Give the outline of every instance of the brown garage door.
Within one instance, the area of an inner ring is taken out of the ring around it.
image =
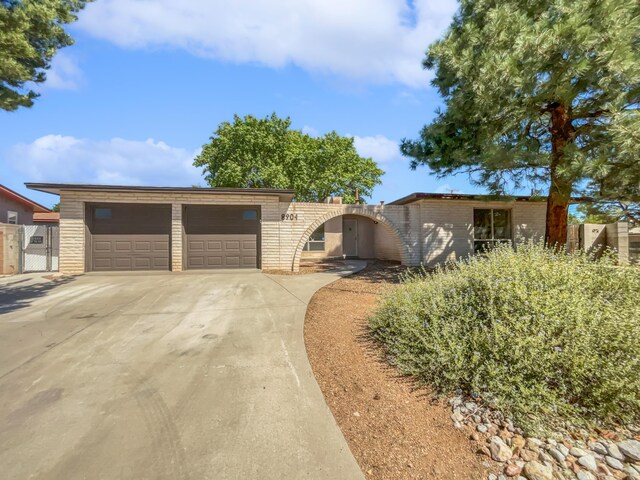
[[[259,268],[260,207],[232,206],[198,206],[185,206],[186,260],[187,269],[246,268]]]
[[[91,271],[169,270],[171,217],[171,205],[121,204],[88,205],[87,218],[91,219],[89,223],[89,231],[91,247],[87,262]]]

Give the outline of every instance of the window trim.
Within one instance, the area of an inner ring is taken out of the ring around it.
[[[16,225],[18,224],[19,218],[19,213],[15,211],[9,210],[7,212],[7,224]],[[14,221],[11,221],[12,217],[14,218]]]
[[[513,246],[514,228],[512,218],[512,208],[490,208],[473,208],[473,249],[474,253],[482,253],[475,247],[479,244],[492,244],[493,247],[497,244],[509,242]],[[481,211],[482,210],[489,211],[491,223],[490,228],[490,238],[482,239],[476,237],[475,216],[477,211]],[[494,211],[502,211],[507,212],[508,216],[509,230],[509,238],[495,238]]]

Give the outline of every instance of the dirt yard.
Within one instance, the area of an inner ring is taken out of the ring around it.
[[[450,408],[441,402],[434,401],[428,390],[418,388],[407,379],[399,376],[397,371],[384,362],[381,348],[371,341],[368,335],[367,318],[372,313],[381,294],[396,284],[403,267],[390,263],[374,262],[360,273],[337,281],[317,292],[309,305],[305,323],[305,342],[311,365],[329,406],[366,478],[391,480],[410,479],[442,479],[478,480],[487,478],[491,465],[475,454],[477,446],[466,434],[453,428],[450,418]]]

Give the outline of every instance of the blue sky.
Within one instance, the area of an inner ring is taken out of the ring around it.
[[[390,201],[416,191],[444,191],[480,192],[462,176],[438,180],[423,168],[413,173],[397,148],[402,137],[415,137],[441,102],[420,65],[425,48],[448,26],[457,4],[453,1],[405,0],[245,0],[231,3],[220,0],[97,0],[82,12],[79,21],[68,28],[77,43],[59,52],[34,108],[0,113],[0,182],[48,206],[57,201],[56,197],[25,190],[24,181],[164,185],[205,185],[200,171],[191,166],[192,159],[220,122],[245,114],[291,116],[294,127],[319,135],[332,130],[354,137],[360,154],[373,157],[387,174],[369,202]]]

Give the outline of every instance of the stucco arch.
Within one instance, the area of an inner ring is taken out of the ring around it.
[[[388,227],[396,239],[399,248],[401,261],[402,265],[411,265],[410,243],[408,237],[401,232],[397,226],[381,213],[377,211],[372,211],[365,208],[351,207],[344,207],[344,208],[333,210],[322,215],[313,221],[307,228],[298,242],[293,258],[292,271],[299,271],[299,267],[302,253],[304,246],[313,232],[319,227],[327,221],[339,216],[350,215],[362,216],[373,220]]]

